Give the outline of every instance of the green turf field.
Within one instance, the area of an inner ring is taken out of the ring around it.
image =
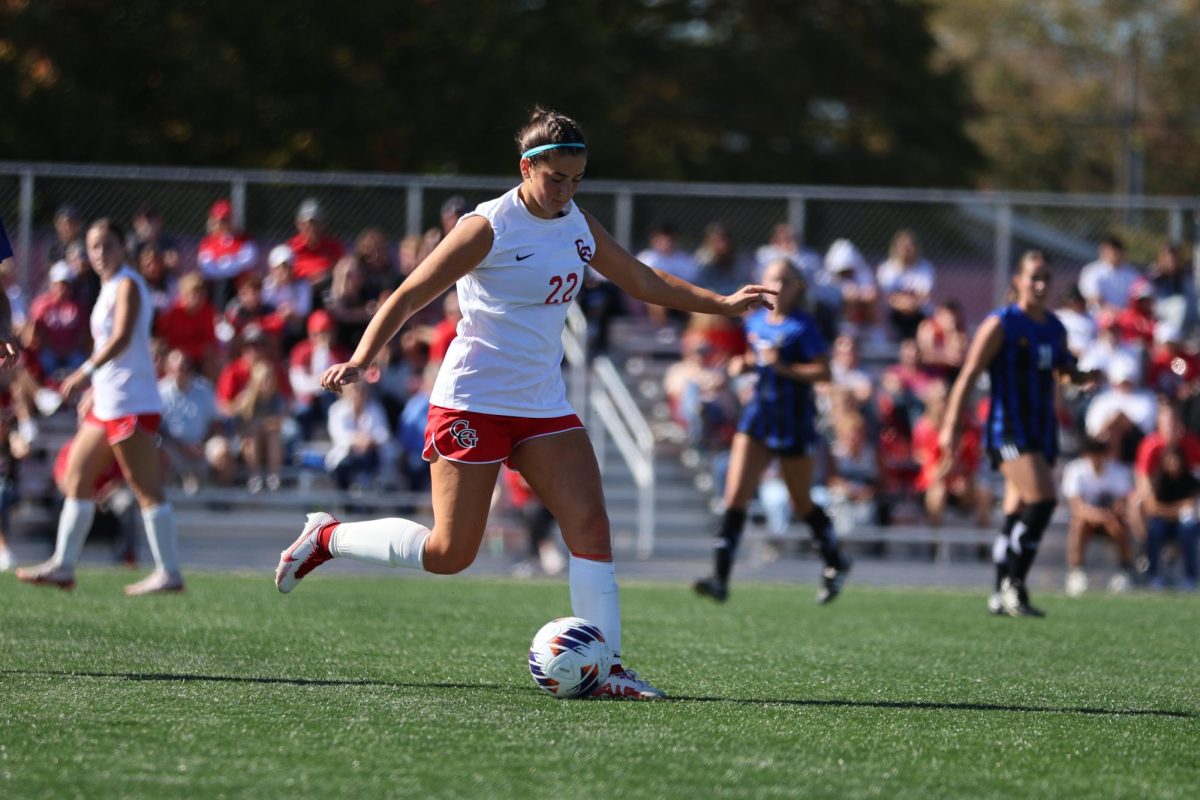
[[[1196,797],[1200,781],[1200,598],[1167,596],[1040,597],[1051,616],[1043,621],[990,618],[979,595],[855,588],[828,608],[812,604],[812,586],[742,585],[726,607],[701,601],[677,584],[633,584],[623,589],[627,661],[672,695],[661,703],[556,701],[533,686],[525,665],[527,642],[544,621],[570,612],[566,583],[313,576],[291,596],[278,596],[269,577],[193,574],[185,596],[126,599],[120,592],[126,573],[85,571],[74,594],[18,585],[11,575],[0,576],[0,797],[627,797],[1055,797]]]

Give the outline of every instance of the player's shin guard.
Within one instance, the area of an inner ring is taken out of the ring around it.
[[[395,567],[405,567],[422,570],[425,543],[431,533],[430,529],[418,523],[400,518],[386,518],[375,520],[338,524],[329,538],[329,553],[335,557],[346,557],[382,566]]]
[[[1013,527],[1010,537],[1009,554],[1009,575],[1015,580],[1023,583],[1036,557],[1041,539],[1049,523],[1057,503],[1053,498],[1028,505],[1021,511],[1019,519]]]
[[[805,516],[805,521],[810,528],[813,539],[817,544],[826,565],[830,567],[838,567],[841,563],[841,558],[838,540],[830,519],[822,507],[813,504],[812,510]]]
[[[573,612],[575,616],[591,621],[599,627],[616,655],[621,655],[621,625],[619,596],[613,561],[600,561],[582,558],[572,554],[569,560],[569,586]]]
[[[65,498],[58,523],[55,552],[52,560],[56,567],[74,569],[80,558],[84,543],[93,523],[95,512],[95,502],[89,499]]]
[[[745,509],[729,508],[724,512],[718,533],[714,543],[714,575],[722,585],[728,582],[741,538],[744,530],[747,514]]]
[[[1019,513],[1005,514],[1002,530],[995,538],[992,553],[992,558],[995,569],[995,578],[994,591],[999,592],[1004,579],[1008,577],[1009,567],[1009,557],[1008,553],[1010,538],[1013,528],[1019,519]]]
[[[169,502],[142,509],[142,518],[151,552],[157,567],[172,576],[178,576],[180,572],[175,518],[172,507]]]

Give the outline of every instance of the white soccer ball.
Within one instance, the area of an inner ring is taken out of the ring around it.
[[[567,699],[588,696],[608,677],[614,654],[598,626],[591,622],[577,617],[564,617],[549,622],[541,628],[533,638],[529,653],[529,670],[538,686],[558,699]]]

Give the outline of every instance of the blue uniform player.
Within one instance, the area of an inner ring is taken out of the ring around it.
[[[825,561],[818,601],[826,604],[838,595],[851,563],[841,550],[826,512],[812,503],[810,495],[813,465],[812,452],[817,440],[813,384],[829,380],[828,348],[817,329],[815,320],[799,308],[805,289],[804,280],[792,262],[782,259],[766,266],[762,284],[778,292],[775,309],[756,311],[746,321],[747,337],[753,353],[731,364],[731,372],[753,370],[757,376],[754,395],[741,417],[732,446],[724,496],[725,510],[714,547],[714,574],[693,583],[695,592],[721,602],[727,599],[730,573],[746,520],[746,510],[768,465],[778,456],[795,515],[806,521]]]
[[[1012,282],[1017,301],[993,312],[982,323],[973,340],[965,364],[952,389],[939,441],[942,454],[955,453],[963,409],[977,377],[985,369],[989,371],[991,393],[985,440],[994,466],[1005,478],[1004,525],[992,548],[997,580],[987,606],[992,613],[1016,616],[1043,616],[1043,612],[1030,604],[1026,580],[1057,502],[1052,468],[1058,452],[1058,428],[1055,410],[1056,382],[1060,374],[1077,381],[1091,378],[1079,373],[1067,348],[1065,327],[1045,306],[1051,274],[1043,253],[1032,251],[1023,254]]]

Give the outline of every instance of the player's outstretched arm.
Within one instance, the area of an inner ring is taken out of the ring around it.
[[[330,366],[321,377],[321,386],[337,394],[342,386],[357,381],[361,372],[372,363],[382,348],[412,315],[440,296],[456,281],[476,267],[487,255],[493,243],[493,233],[487,218],[473,216],[463,220],[443,239],[433,251],[389,297],[372,318],[350,361]]]
[[[583,211],[596,242],[596,247],[590,266],[636,299],[652,304],[684,311],[734,316],[759,307],[773,308],[770,298],[777,292],[760,285],[749,285],[730,295],[723,296],[646,265],[627,252],[589,213]]]

